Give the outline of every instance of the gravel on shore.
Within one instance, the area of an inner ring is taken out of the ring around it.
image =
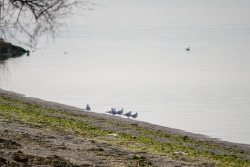
[[[34,126],[23,123],[12,121],[0,116],[0,136],[0,145],[1,147],[1,142],[6,144],[2,148],[12,142],[11,152],[10,148],[4,150],[0,148],[0,167],[2,161],[2,164],[8,166],[17,166],[23,162],[13,161],[13,157],[28,156],[29,154],[29,161],[45,161],[52,166],[56,166],[56,164],[53,165],[52,161],[59,162],[67,166],[102,166],[101,163],[105,166],[176,166],[216,166],[216,163],[196,163],[189,161],[185,161],[185,158],[176,159],[174,160],[167,156],[138,151],[131,151],[126,148],[113,145],[105,141],[92,140],[88,138],[79,137],[75,137],[70,134],[67,134],[63,132],[46,132]],[[114,116],[107,114],[96,113],[79,108],[67,105],[31,97],[25,97],[24,95],[13,92],[0,89],[0,95],[6,97],[33,104],[46,108],[63,111],[78,115],[91,117],[92,119],[76,118],[70,117],[70,119],[77,119],[101,127],[108,129],[115,129],[118,133],[127,130],[129,134],[131,129],[127,129],[119,127],[111,126],[99,121],[100,120],[105,120],[115,122],[129,126],[134,125],[137,127],[145,128],[154,131],[166,132],[196,141],[206,142],[218,145],[229,150],[232,149],[241,151],[242,153],[232,155],[238,156],[250,161],[250,145],[223,141],[200,134],[192,133],[177,129],[155,125],[150,123]],[[216,148],[208,148],[204,146],[192,145],[189,146],[221,154],[231,155],[232,153],[226,150],[220,150]],[[30,144],[34,141],[38,142],[38,140],[45,140],[46,142],[39,147]],[[26,141],[21,142],[21,138],[29,138],[30,143]],[[158,137],[157,140],[167,142],[167,139],[165,139]],[[57,114],[57,117],[67,117],[69,116]],[[134,155],[138,155],[146,159],[141,159]],[[92,154],[93,152],[98,152],[98,156]],[[130,132],[137,136],[136,132]],[[92,150],[91,154],[89,154],[88,150]],[[39,135],[39,139],[35,138]],[[61,153],[63,149],[65,153]],[[117,158],[116,154],[120,155]],[[83,147],[85,149],[78,149]],[[157,138],[153,136],[152,138]]]
[[[41,106],[45,108],[50,108],[69,112],[83,115],[87,115],[93,117],[97,117],[95,118],[110,120],[123,123],[124,124],[133,124],[136,122],[137,125],[141,127],[146,127],[153,130],[159,130],[168,132],[184,136],[188,136],[190,138],[203,141],[210,141],[230,147],[234,147],[248,151],[250,151],[250,145],[246,144],[236,143],[225,141],[216,138],[212,138],[208,136],[184,131],[184,130],[177,129],[161,126],[141,121],[137,121],[130,119],[126,119],[119,117],[115,117],[111,115],[92,112],[90,111],[72,106],[67,105],[58,103],[57,102],[47,101],[38,98],[32,97],[25,97],[25,95],[20,94],[13,92],[0,89],[0,94],[6,95],[18,100],[25,101],[27,102],[36,104]]]

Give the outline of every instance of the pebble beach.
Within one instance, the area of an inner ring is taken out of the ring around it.
[[[209,155],[218,155],[225,157],[232,156],[237,159],[241,159],[247,167],[250,163],[250,145],[223,141],[200,134],[191,133],[178,129],[160,126],[133,119],[110,115],[105,113],[101,114],[72,106],[44,100],[33,97],[26,97],[20,94],[0,89],[0,101],[1,105],[0,110],[0,147],[0,166],[17,166],[21,164],[42,165],[56,166],[61,163],[65,166],[165,166],[227,166]],[[11,104],[16,108],[27,109],[36,113],[42,113],[47,117],[64,119],[77,121],[86,125],[98,128],[96,134],[85,132],[81,129],[75,129],[69,126],[65,127],[61,124],[55,124],[51,128],[48,122],[36,121],[28,118],[26,119],[21,118],[23,113],[18,113],[12,109],[5,107]],[[188,151],[193,149],[201,151],[203,155],[197,159],[194,152]],[[150,138],[152,148],[148,149],[147,143]],[[172,147],[158,150],[159,143],[163,147]]]

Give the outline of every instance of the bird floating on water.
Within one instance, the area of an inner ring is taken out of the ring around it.
[[[190,47],[189,47],[185,49],[187,50],[185,51],[190,51]]]

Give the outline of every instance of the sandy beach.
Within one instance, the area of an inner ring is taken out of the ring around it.
[[[224,166],[224,164],[205,156],[195,158],[191,152],[180,150],[180,148],[196,149],[208,153],[229,156],[242,159],[247,167],[250,162],[250,145],[223,141],[200,134],[192,133],[177,129],[170,128],[122,117],[110,115],[105,113],[101,114],[67,105],[48,101],[32,97],[26,97],[23,95],[0,89],[0,102],[2,105],[0,109],[0,166],[13,166],[28,165],[37,166],[41,165],[50,166],[160,166],[171,166],[175,167],[186,166]],[[41,122],[29,121],[20,119],[20,115],[11,114],[5,106],[9,105],[11,103],[18,108],[25,108],[25,104],[34,105],[32,109],[36,112],[42,111],[46,116],[66,119],[83,122],[89,125],[97,127],[108,132],[114,132],[110,135],[90,135],[79,130],[70,129],[65,129],[61,127],[54,128],[47,126],[43,126]],[[159,143],[180,145],[181,147],[171,153],[166,148],[165,153],[147,149],[147,144],[140,143],[137,139],[146,134],[146,131],[155,132],[146,136]],[[170,136],[177,136],[183,139],[182,141],[174,142]],[[123,139],[121,135],[131,135],[131,141]],[[170,134],[165,137],[160,134]],[[49,112],[45,110],[53,110],[53,112]],[[209,143],[199,145],[198,143]],[[12,102],[7,101],[11,99]]]

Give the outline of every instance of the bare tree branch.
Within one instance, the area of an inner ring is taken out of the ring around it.
[[[13,39],[32,48],[35,48],[39,39],[42,35],[46,35],[49,38],[54,38],[56,34],[64,24],[64,19],[67,18],[78,11],[82,11],[96,4],[90,2],[90,0],[4,0],[0,0],[0,37],[5,38],[4,40]],[[25,37],[20,40],[19,36]]]

